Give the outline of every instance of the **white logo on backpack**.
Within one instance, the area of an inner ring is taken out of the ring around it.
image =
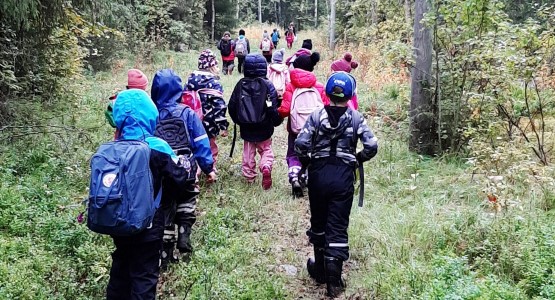
[[[313,87],[309,88],[298,88],[293,92],[290,114],[291,125],[291,129],[294,133],[298,133],[301,131],[312,112],[313,112],[324,107],[320,94],[316,88]]]
[[[279,97],[282,97],[285,91],[286,87],[286,76],[284,71],[278,71],[270,67],[269,78],[267,78],[271,81],[274,86]]]
[[[267,38],[262,41],[262,50],[263,52],[267,52],[271,50],[271,48],[272,42],[268,39]]]

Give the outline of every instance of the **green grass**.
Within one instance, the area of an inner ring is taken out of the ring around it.
[[[346,265],[348,282],[346,298],[360,299],[555,299],[555,224],[552,211],[554,197],[530,182],[515,182],[510,185],[522,205],[495,212],[485,199],[481,183],[473,178],[470,170],[462,158],[448,157],[432,159],[412,154],[407,149],[406,116],[400,116],[394,127],[377,116],[368,121],[380,140],[379,155],[366,165],[366,191],[364,208],[353,207],[350,226],[351,258]],[[63,100],[64,105],[25,108],[31,119],[53,126],[49,130],[58,132],[9,141],[9,133],[2,133],[0,174],[0,299],[102,299],[108,278],[113,246],[109,238],[92,233],[74,219],[83,209],[81,201],[88,192],[88,159],[100,143],[111,139],[112,129],[104,122],[105,101],[115,89],[124,87],[127,67],[139,66],[151,77],[155,70],[169,66],[185,79],[196,66],[196,52],[182,53],[157,53],[152,64],[144,64],[130,56],[121,68],[73,82],[77,96]],[[211,187],[204,187],[198,205],[199,216],[193,232],[194,253],[190,262],[174,265],[161,277],[159,299],[322,299],[324,290],[308,278],[304,265],[311,251],[305,232],[309,227],[308,200],[292,200],[286,177],[285,152],[286,148],[285,129],[277,128],[274,143],[276,158],[273,189],[263,192],[259,182],[251,186],[243,182],[240,171],[240,149],[231,160],[228,156],[231,137],[220,139],[219,181]],[[381,112],[394,116],[399,108],[407,108],[408,87],[391,85],[378,93],[361,93],[359,97],[363,110],[367,110],[373,101]],[[240,76],[221,77],[227,97]],[[285,274],[282,265],[294,265],[298,271],[295,277]],[[40,131],[45,129],[23,128],[16,132]],[[326,68],[320,66],[320,78]],[[54,130],[62,127],[75,130]]]

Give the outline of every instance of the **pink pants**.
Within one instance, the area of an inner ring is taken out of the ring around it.
[[[243,157],[242,166],[242,171],[243,175],[246,179],[250,181],[255,179],[257,175],[256,166],[256,152],[258,151],[259,155],[261,156],[259,164],[259,168],[261,172],[264,167],[269,168],[271,172],[274,161],[274,155],[272,149],[272,140],[271,138],[261,142],[250,142],[244,141]]]

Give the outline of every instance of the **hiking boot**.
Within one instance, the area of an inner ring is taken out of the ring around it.
[[[190,241],[191,227],[186,225],[180,225],[178,229],[177,249],[182,253],[188,253],[192,252],[192,246]]]
[[[163,272],[165,272],[170,264],[175,263],[179,261],[179,258],[174,254],[174,250],[175,244],[173,243],[164,243],[163,248],[161,252],[160,259],[160,267]]]
[[[338,296],[344,292],[346,285],[344,281],[341,276],[342,272],[343,261],[333,257],[325,257],[325,279],[327,287],[327,293],[329,297],[334,298]]]
[[[271,171],[269,167],[264,167],[262,171],[262,186],[264,190],[267,190],[271,188],[272,184],[272,182]]]
[[[309,258],[307,262],[307,269],[309,274],[311,278],[313,278],[316,282],[321,284],[326,283],[325,276],[324,257],[324,253],[325,249],[320,247],[314,246],[314,258]]]
[[[302,185],[297,177],[296,177],[291,180],[292,189],[292,193],[294,197],[299,198],[303,197],[303,189]]]

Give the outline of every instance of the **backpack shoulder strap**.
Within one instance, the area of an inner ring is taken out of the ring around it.
[[[359,112],[353,110],[349,108],[352,119],[353,137],[352,136],[353,141],[353,145],[356,155],[356,147],[358,140],[358,130],[363,121]],[[361,207],[363,206],[364,190],[364,171],[363,164],[361,163],[357,165],[358,170],[360,183],[359,184],[359,199],[358,206]]]

